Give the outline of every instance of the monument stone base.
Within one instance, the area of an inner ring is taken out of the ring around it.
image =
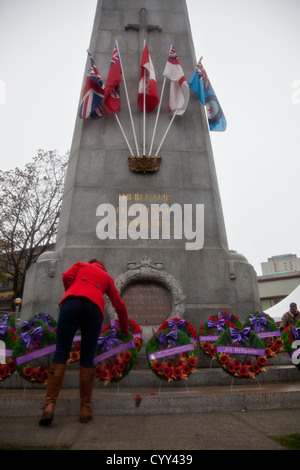
[[[237,253],[219,249],[203,249],[198,252],[185,252],[185,263],[179,266],[177,262],[179,254],[171,250],[151,250],[152,260],[148,256],[150,251],[137,248],[134,252],[136,256],[134,260],[128,261],[128,251],[122,247],[118,248],[84,247],[66,247],[59,251],[47,252],[39,257],[36,263],[31,266],[27,273],[21,312],[21,320],[26,319],[36,312],[48,313],[57,319],[59,311],[59,302],[64,293],[62,281],[62,273],[78,260],[86,261],[95,257],[104,261],[108,271],[114,279],[121,296],[126,292],[126,288],[134,283],[145,282],[161,286],[170,295],[170,305],[169,310],[157,303],[155,298],[151,299],[152,311],[157,311],[157,318],[147,318],[147,298],[144,308],[141,303],[142,298],[137,298],[128,308],[129,318],[134,307],[134,320],[143,327],[144,333],[155,331],[160,324],[167,319],[176,317],[183,318],[190,322],[196,329],[212,315],[216,314],[220,311],[230,312],[236,315],[243,321],[249,313],[260,309],[258,289],[255,271],[243,256]],[[116,318],[116,314],[107,298],[104,323]],[[190,270],[189,261],[197,255],[199,261],[199,270]],[[118,260],[118,267],[124,267],[121,273],[114,268],[115,260]]]

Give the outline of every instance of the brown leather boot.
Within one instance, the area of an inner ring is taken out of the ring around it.
[[[43,409],[43,413],[39,421],[39,425],[50,425],[53,419],[54,415],[54,409],[57,397],[61,388],[62,382],[65,374],[66,364],[60,364],[50,363],[49,375],[47,385],[46,397]]]
[[[80,423],[86,423],[92,419],[92,415],[90,405],[91,407],[91,400],[93,391],[94,381],[94,368],[88,368],[80,367]]]

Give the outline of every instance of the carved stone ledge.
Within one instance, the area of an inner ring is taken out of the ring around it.
[[[155,172],[159,169],[161,161],[161,156],[129,156],[128,158],[129,162],[129,166],[130,170],[137,172],[144,172],[142,173],[151,172]]]

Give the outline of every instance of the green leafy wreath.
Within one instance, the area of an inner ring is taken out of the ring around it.
[[[196,344],[192,342],[187,334],[177,329],[169,329],[161,330],[155,333],[146,345],[146,355],[148,359],[148,365],[158,378],[170,382],[174,382],[187,379],[192,373],[196,371],[197,363],[197,357]]]
[[[299,348],[300,342],[300,320],[298,320],[293,328],[292,326],[285,327],[281,335],[283,342],[285,351],[289,354],[292,359],[293,364],[300,370]],[[299,341],[299,343],[296,342]]]
[[[96,380],[101,381],[106,385],[113,382],[117,382],[123,379],[131,370],[135,364],[138,356],[138,353],[134,338],[129,332],[125,337],[119,328],[107,328],[106,331],[101,333],[99,337],[95,353],[95,374]]]
[[[143,342],[142,335],[142,331],[140,327],[134,320],[130,319],[128,319],[128,329],[129,333],[131,333],[134,338],[136,346],[138,351],[140,350]],[[102,329],[102,333],[106,332],[109,329],[115,328],[120,326],[119,319],[114,319],[116,320],[113,320]]]
[[[252,330],[256,332],[257,336],[262,339],[265,345],[266,355],[268,358],[277,356],[279,353],[283,352],[284,346],[280,331],[276,325],[274,321],[267,313],[255,311],[248,315],[243,326],[246,327],[251,327]]]
[[[4,342],[5,348],[6,357],[9,357],[8,361],[4,363],[0,363],[0,381],[3,381],[10,377],[15,371],[15,364],[11,357],[13,347],[15,342],[18,338],[18,334],[15,327],[15,316],[13,312],[9,314],[5,314],[0,324],[0,340]]]
[[[230,327],[222,333],[216,343],[216,360],[225,372],[234,377],[239,378],[254,378],[264,370],[267,362],[264,342],[258,337],[256,333],[249,328],[234,329]]]
[[[158,328],[157,332],[159,332],[163,330],[173,328],[173,329],[177,329],[181,331],[187,335],[192,341],[193,342],[197,343],[197,332],[191,323],[183,319],[181,319],[177,317],[175,317],[175,318],[167,320]]]
[[[15,363],[17,372],[26,380],[32,383],[42,384],[47,382],[49,373],[49,360],[45,361],[45,365],[41,363],[41,358],[50,355],[55,351],[56,346],[56,321],[50,315],[38,313],[22,323],[18,338],[13,347],[12,357]]]
[[[237,328],[241,328],[242,325],[238,317],[233,314],[226,312],[219,312],[217,315],[213,315],[204,323],[200,325],[198,332],[198,338],[200,349],[213,360],[216,356],[216,348],[215,344],[219,337],[226,329],[230,327]]]
[[[67,359],[67,364],[69,364],[77,362],[80,360],[81,344],[81,332],[79,331],[77,331],[73,339],[71,348],[68,360]]]

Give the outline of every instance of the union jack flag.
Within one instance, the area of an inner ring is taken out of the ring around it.
[[[79,117],[83,119],[92,118],[103,117],[103,110],[101,106],[102,101],[104,97],[105,89],[103,82],[96,66],[93,58],[89,52],[88,52],[90,60],[90,67],[86,79],[81,101],[79,109]]]
[[[199,79],[202,80],[204,87],[205,91],[208,88],[212,88],[210,83],[206,72],[200,60],[196,66],[196,69]]]
[[[173,45],[172,44],[169,52],[169,54],[168,61],[172,63],[178,64],[179,62],[177,54]]]

